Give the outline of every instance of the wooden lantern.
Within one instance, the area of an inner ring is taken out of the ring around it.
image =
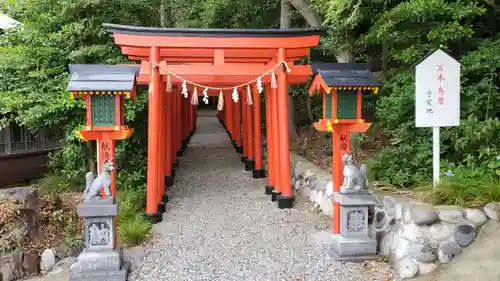
[[[321,63],[313,63],[312,65],[315,76],[309,90],[310,97],[316,92],[322,93],[323,99],[323,115],[319,122],[314,123],[315,128],[319,131],[332,132],[332,170],[333,192],[338,194],[343,181],[343,170],[342,153],[350,153],[350,133],[355,132],[365,132],[371,124],[366,122],[362,117],[362,99],[364,91],[368,91],[374,94],[378,93],[379,88],[379,84],[372,73],[367,69],[366,65],[360,64],[343,64]],[[340,203],[334,200],[333,205],[333,234],[340,234]]]
[[[131,136],[133,130],[124,124],[124,99],[129,98],[135,100],[135,93],[136,77],[140,67],[134,65],[120,66],[98,65],[70,65],[69,68],[72,75],[71,79],[68,85],[67,90],[72,98],[80,98],[84,100],[86,104],[86,119],[85,124],[77,131],[77,135],[83,140],[88,141],[97,140],[97,160],[98,172],[101,173],[105,162],[111,162],[115,167],[115,144],[116,140],[122,140]],[[112,171],[113,181],[111,188],[112,195],[116,198],[116,171]]]
[[[69,66],[72,77],[67,89],[69,91],[72,98],[80,98],[84,100],[86,104],[86,123],[77,132],[80,138],[84,140],[94,140],[101,139],[104,131],[107,135],[109,139],[120,140],[130,137],[132,130],[124,124],[124,105],[125,99],[131,99],[135,100],[136,96],[135,83],[136,85],[136,74],[139,70],[139,66],[80,65],[71,65]]]
[[[379,88],[379,84],[372,73],[366,69],[366,66],[362,64],[344,64],[322,63],[313,63],[313,68],[315,76],[309,90],[309,95],[313,96],[315,92],[323,95],[323,115],[319,122],[314,123],[315,128],[320,131],[325,131],[332,132],[332,125],[346,123],[363,123],[365,122],[362,116],[362,107],[363,93],[370,92],[374,94],[378,93]]]

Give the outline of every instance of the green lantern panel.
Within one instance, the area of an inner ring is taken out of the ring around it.
[[[343,91],[337,90],[337,119],[342,120],[352,120],[357,119],[357,91]]]
[[[115,95],[91,95],[92,115],[92,126],[116,126],[116,116],[115,99]]]
[[[327,94],[326,97],[326,118],[327,120],[331,120],[332,118],[332,94]]]

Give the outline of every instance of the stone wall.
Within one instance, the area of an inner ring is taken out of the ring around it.
[[[387,256],[399,275],[403,278],[412,278],[418,275],[428,274],[438,269],[440,265],[450,262],[460,253],[462,248],[472,245],[477,233],[488,219],[498,220],[499,208],[499,203],[490,203],[482,209],[466,209],[455,206],[434,206],[403,197],[399,197],[392,194],[375,194],[378,203],[373,212],[373,221],[370,227],[370,236],[377,240],[378,251],[380,255]],[[333,190],[331,179],[331,174],[321,170],[301,156],[291,153],[292,183],[296,192],[307,198],[326,215],[332,216],[333,210],[332,206]]]

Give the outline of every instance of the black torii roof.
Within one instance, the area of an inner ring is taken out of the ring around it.
[[[67,87],[66,91],[72,92],[95,91],[115,91],[132,92],[134,89],[136,81],[136,77],[139,73],[140,69],[140,65],[114,65],[92,64],[72,64],[68,66],[72,75],[71,79]]]
[[[313,62],[311,64],[314,75],[320,75],[323,80],[328,86],[335,87],[380,87],[380,82],[376,78],[375,73],[370,71],[367,64],[355,63],[335,63]]]

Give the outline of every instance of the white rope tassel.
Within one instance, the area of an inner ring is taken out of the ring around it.
[[[157,66],[153,66],[151,70],[150,84],[148,89],[148,93],[151,94],[153,93],[154,85],[154,71],[156,67]]]
[[[289,72],[290,74],[291,70],[288,65],[287,62],[283,61],[283,65],[284,65],[288,74]]]
[[[205,88],[203,92],[203,101],[207,106],[209,102],[208,89],[209,88]]]
[[[171,75],[172,74],[168,73],[167,78],[167,84],[166,86],[167,92],[172,92],[173,90],[173,88],[171,78],[172,80]]]
[[[239,99],[238,94],[238,93],[236,86],[233,90],[232,94],[232,98],[235,103],[237,103]]]
[[[198,105],[198,100],[197,87],[195,87],[192,95],[191,102],[192,105]]]
[[[273,70],[271,80],[271,88],[278,88],[276,76]]]
[[[182,95],[185,97],[183,98],[188,98],[188,94],[187,83],[184,79],[182,86]]]
[[[257,86],[258,92],[260,95],[263,91],[262,80],[260,76],[257,81]]]
[[[247,85],[247,102],[246,100],[247,105],[253,105],[252,98],[251,88],[250,85]]]
[[[219,96],[217,108],[220,111],[222,111],[224,107],[224,98],[222,90],[221,89]]]

